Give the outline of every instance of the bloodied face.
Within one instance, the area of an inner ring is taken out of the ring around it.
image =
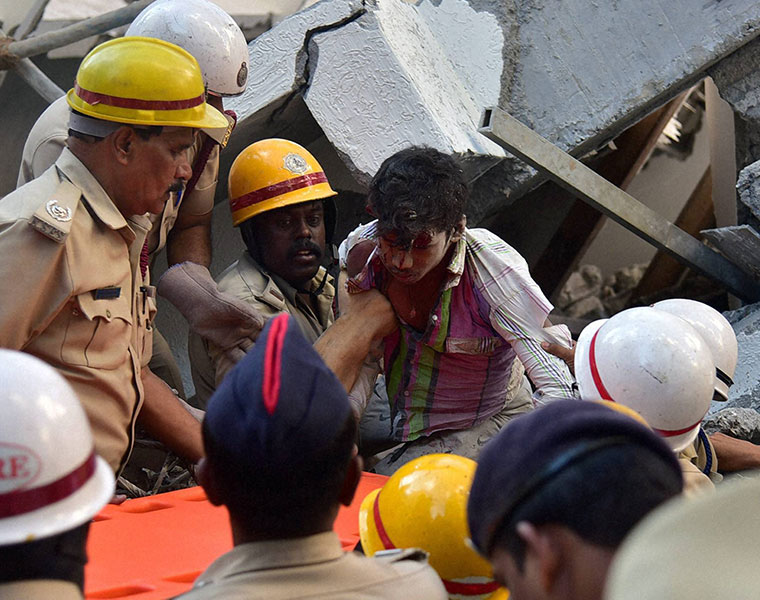
[[[446,258],[449,251],[461,238],[461,232],[441,231],[433,232],[423,231],[409,241],[404,241],[398,233],[392,230],[383,232],[381,228],[381,234],[378,238],[378,248],[382,262],[386,268],[399,283],[406,285],[417,283],[437,267]]]

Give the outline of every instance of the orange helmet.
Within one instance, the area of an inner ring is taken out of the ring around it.
[[[305,148],[288,140],[272,138],[259,141],[250,145],[237,156],[230,169],[228,182],[230,207],[234,227],[256,215],[285,206],[323,199],[336,195],[335,191],[330,187],[323,169],[317,161]]]
[[[491,565],[471,547],[466,516],[466,506],[476,467],[474,460],[450,454],[432,454],[415,459],[400,468],[381,489],[372,491],[362,502],[359,517],[360,540],[365,553],[369,555],[387,549],[417,547],[429,552],[429,563],[439,574],[451,598],[505,600],[509,593],[494,581]]]

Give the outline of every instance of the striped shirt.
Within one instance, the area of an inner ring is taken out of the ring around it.
[[[520,254],[496,236],[484,229],[466,229],[453,254],[441,292],[424,331],[419,331],[400,320],[400,328],[384,340],[384,365],[387,391],[391,407],[394,439],[408,441],[440,431],[466,429],[494,415],[504,407],[513,362],[518,356],[541,396],[552,398],[573,397],[573,378],[565,364],[541,349],[540,341],[561,341],[569,345],[570,334],[565,327],[553,327],[554,337],[542,327],[553,307],[530,276],[527,264]],[[383,266],[378,251],[374,249],[361,271],[347,282],[348,293],[357,293],[372,288],[384,289],[390,275]],[[377,237],[377,221],[355,229],[341,245],[340,254],[343,266],[351,248],[361,241]]]

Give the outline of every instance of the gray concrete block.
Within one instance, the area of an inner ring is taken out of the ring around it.
[[[284,130],[280,117],[299,118],[283,108],[302,95],[302,104],[351,171],[361,189],[386,157],[407,144],[425,144],[465,156],[472,176],[481,175],[475,187],[471,221],[476,224],[537,183],[534,172],[512,157],[502,160],[503,152],[474,131],[483,106],[497,104],[562,148],[580,154],[591,151],[700,78],[706,70],[753,39],[760,19],[755,0],[738,0],[728,3],[712,0],[695,5],[691,0],[641,0],[637,3],[533,0],[422,0],[414,4],[395,0],[326,0],[287,19],[251,43],[251,71],[248,92],[230,103],[240,116],[241,130],[247,139],[264,137]]]
[[[756,231],[760,229],[760,161],[756,161],[740,171],[736,186],[739,203],[737,205],[737,216],[740,223],[752,226]]]
[[[760,371],[758,367],[760,363],[760,302],[750,307],[745,307],[744,316],[737,322],[731,322],[737,337],[738,347],[738,358],[737,367],[733,377],[734,384],[729,390],[729,398],[727,402],[713,402],[710,409],[710,414],[729,408],[747,408],[760,411]],[[741,313],[735,315],[740,317]]]
[[[760,444],[760,414],[757,410],[750,408],[725,408],[713,414],[703,422],[703,427],[709,435],[717,432],[722,433],[738,439],[749,441],[755,444]]]

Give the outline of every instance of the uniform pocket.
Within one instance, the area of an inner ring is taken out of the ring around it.
[[[124,294],[117,298],[96,300],[91,291],[77,296],[74,300],[61,350],[61,358],[65,363],[109,370],[118,368],[129,359],[128,352],[131,335],[132,319],[129,300]]]
[[[446,338],[445,345],[446,353],[454,353],[474,355],[489,355],[493,353],[497,347],[501,345],[503,341],[499,338],[493,337],[451,338]]]

